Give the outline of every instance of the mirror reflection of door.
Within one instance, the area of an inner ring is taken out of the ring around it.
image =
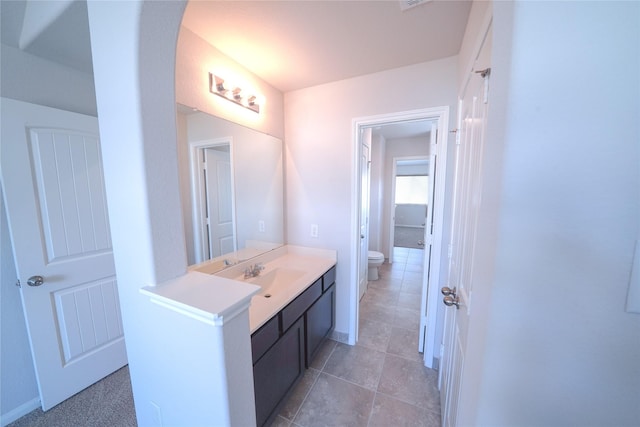
[[[206,247],[205,259],[211,259],[235,251],[233,223],[233,208],[231,164],[229,145],[203,148],[203,194],[204,207],[203,217],[204,223],[202,229],[203,237]]]
[[[194,210],[197,214],[194,218],[194,225],[195,257],[197,262],[202,262],[237,250],[235,235],[234,215],[233,171],[231,159],[231,146],[229,141],[205,141],[193,144],[191,154]]]
[[[284,243],[284,199],[282,143],[280,139],[185,106],[178,105],[178,122],[177,143],[187,257],[189,266],[207,262],[250,258],[280,246]],[[210,148],[224,152],[224,169],[208,173],[209,180],[215,177],[217,181],[207,183],[208,191],[220,189],[217,196],[206,197],[203,165],[205,158],[204,150]],[[212,273],[218,268],[223,268],[223,262],[207,263],[207,272]],[[226,197],[221,204],[213,202],[216,197]]]

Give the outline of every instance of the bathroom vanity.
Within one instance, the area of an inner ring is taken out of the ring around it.
[[[260,286],[260,290],[252,296],[249,314],[257,426],[262,426],[273,420],[293,388],[302,377],[319,350],[323,341],[333,329],[335,320],[336,278],[336,252],[293,246],[284,246],[261,256],[220,271],[215,275],[237,281]],[[255,277],[250,276],[252,271],[256,273]]]
[[[211,261],[190,267],[188,274],[158,286],[148,286],[139,290],[154,303],[175,313],[171,324],[178,322],[190,322],[190,333],[173,336],[173,340],[185,340],[184,347],[197,350],[190,358],[191,362],[196,357],[203,362],[199,367],[191,367],[228,380],[213,384],[219,388],[220,402],[230,401],[245,402],[233,408],[249,408],[255,400],[256,425],[262,426],[274,419],[288,395],[317,355],[323,341],[334,328],[336,292],[336,251],[286,245],[243,261],[238,258]],[[214,273],[210,270],[219,263],[223,269]],[[206,354],[200,355],[200,348],[206,348]],[[253,395],[246,396],[253,390]]]
[[[335,315],[335,265],[251,335],[251,340],[257,425],[262,426],[274,418],[291,390],[302,377],[316,355],[323,341],[334,327]]]

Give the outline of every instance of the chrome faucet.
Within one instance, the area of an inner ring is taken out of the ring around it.
[[[262,264],[263,263],[257,263],[253,265],[246,268],[244,272],[244,277],[245,279],[255,277],[259,275],[261,271],[265,268]]]

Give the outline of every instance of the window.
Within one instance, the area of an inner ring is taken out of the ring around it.
[[[428,182],[429,176],[396,176],[396,185],[395,204],[419,204],[428,205]]]

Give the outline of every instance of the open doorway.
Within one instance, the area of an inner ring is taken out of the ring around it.
[[[385,198],[385,188],[379,178],[386,176],[390,182],[393,167],[390,159],[386,167],[375,164],[376,148],[375,135],[382,132],[385,127],[396,127],[400,125],[420,124],[428,128],[422,143],[425,151],[421,156],[427,158],[431,171],[433,191],[428,195],[432,206],[430,218],[424,217],[425,229],[423,243],[428,250],[421,250],[419,265],[419,276],[413,284],[419,287],[420,292],[416,293],[416,299],[420,299],[420,310],[414,311],[416,319],[411,319],[420,325],[414,329],[419,341],[417,350],[423,353],[424,364],[432,368],[434,364],[437,311],[437,294],[440,281],[440,258],[442,250],[443,219],[444,213],[444,194],[446,171],[447,133],[439,130],[448,128],[448,106],[430,109],[364,118],[354,120],[354,143],[356,163],[353,168],[358,172],[355,179],[354,218],[358,229],[351,246],[356,258],[361,261],[369,256],[368,252],[361,247],[361,210],[363,191],[361,173],[362,144],[360,139],[364,129],[372,128],[374,136],[371,149],[372,157],[369,180],[370,216],[367,231],[370,250],[381,249],[388,261],[393,262],[393,242],[385,216],[391,218],[391,202],[379,204]],[[357,341],[360,316],[360,309],[358,287],[353,285],[350,296],[352,315],[350,321],[355,339]],[[361,270],[356,268],[355,275],[356,279],[355,283],[359,283],[361,278]],[[378,205],[375,203],[376,194],[381,195]],[[386,194],[387,201],[390,191],[387,187]],[[376,211],[380,215],[376,219]]]
[[[393,157],[393,172],[391,176],[391,191],[389,199],[391,203],[391,213],[389,227],[390,238],[389,259],[392,260],[395,248],[424,249],[425,245],[425,227],[427,219],[427,210],[430,206],[428,201],[430,192],[429,167],[429,161],[427,156],[411,156],[407,157]],[[427,133],[424,137],[425,144],[429,145],[429,138]]]

